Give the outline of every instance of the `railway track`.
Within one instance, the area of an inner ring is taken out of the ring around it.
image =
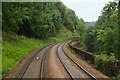
[[[48,59],[48,55],[49,51],[51,48],[52,47],[56,44],[54,44],[48,48],[44,54],[43,59],[42,57],[41,70],[40,79],[42,80],[43,79],[47,79],[46,75],[47,76],[46,72],[46,68],[49,66],[46,66],[46,64],[48,60],[46,59]]]
[[[41,79],[42,80],[43,76],[43,71],[44,67],[43,69],[44,65],[44,62],[47,52],[48,49],[54,45],[51,45],[44,47],[37,52],[36,53],[33,57],[33,59],[32,57],[30,61],[26,66],[17,77],[17,80],[23,80],[30,79],[34,79],[38,80]]]
[[[55,77],[56,76],[51,76],[50,77],[51,71],[48,71],[48,68],[52,70],[52,71],[52,73],[56,74],[54,73],[58,72],[53,70],[54,69],[55,69],[54,63],[59,63],[57,64],[56,65],[56,66],[61,65],[61,67],[55,67],[57,68],[56,70],[58,70],[59,68],[58,74],[59,76],[59,71],[62,70],[63,70],[61,74],[62,74],[62,76],[64,71],[65,73],[68,77],[66,77],[72,79],[76,80],[74,79],[87,80],[96,80],[96,79],[93,75],[88,72],[81,66],[77,63],[67,54],[63,51],[63,48],[64,42],[61,43],[49,45],[45,47],[44,47],[36,52],[32,57],[27,64],[27,66],[26,64],[23,70],[21,70],[21,71],[15,80],[24,80],[29,79],[27,80],[32,79],[39,80],[51,78]],[[51,59],[50,53],[51,55],[52,55],[52,61]],[[52,65],[52,67],[54,67],[54,68],[49,67],[51,66],[48,65]],[[54,53],[54,57],[53,54],[51,54],[52,53]],[[50,59],[51,61],[51,62],[49,61]],[[54,62],[55,60],[57,62]],[[65,77],[66,79],[65,75],[63,78]],[[2,79],[5,80],[7,79]],[[49,77],[48,75],[49,73]],[[51,52],[52,51],[54,52]],[[58,60],[60,61],[57,61]]]
[[[58,47],[57,54],[59,59],[66,70],[73,80],[74,79],[84,79],[91,80],[95,80],[97,79],[93,76],[82,67],[78,64],[71,58],[63,52],[62,48],[64,44],[65,43],[61,43]]]

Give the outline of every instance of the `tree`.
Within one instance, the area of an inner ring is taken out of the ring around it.
[[[118,26],[118,14],[117,3],[115,2],[108,2],[110,3],[106,4],[102,11],[101,17],[100,15],[98,19],[98,20],[95,25],[94,28],[87,28],[90,30],[87,30],[86,34],[86,38],[85,42],[87,50],[93,52],[99,53],[101,54],[103,53],[108,55],[115,54],[115,56],[119,58],[119,49],[118,51],[119,47],[118,45],[119,43],[118,38],[119,34],[117,33],[119,33],[118,29],[119,31]]]
[[[78,19],[74,11],[70,9],[67,8],[63,3],[59,2],[53,3],[55,2],[48,3],[50,2],[42,2],[44,3],[38,2],[25,2],[27,3],[21,2],[15,2],[17,3],[11,2],[7,2],[9,3],[3,3],[2,8],[3,17],[2,21],[3,25],[2,26],[4,32],[14,33],[20,35],[24,35],[28,37],[32,37],[41,39],[45,39],[49,37],[57,35],[55,34],[60,31],[62,25],[66,27],[69,30],[73,32],[80,23],[78,23]]]

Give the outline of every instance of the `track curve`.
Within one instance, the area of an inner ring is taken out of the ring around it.
[[[68,73],[71,77],[73,79],[84,79],[95,80],[95,77],[91,75],[91,74],[87,72],[82,68],[81,69],[80,65],[76,64],[76,62],[69,57],[63,52],[62,48],[64,44],[65,43],[61,43],[58,48],[57,53],[60,60],[63,65]]]
[[[63,44],[64,46],[65,42],[60,42],[62,43],[57,43],[46,46],[36,52],[32,58],[30,59],[29,60],[28,64],[26,65],[25,66],[22,70],[20,69],[22,71],[18,71],[20,72],[16,79],[17,80],[24,80],[29,79],[27,80],[32,79],[39,80],[52,78],[61,79],[81,79],[85,80],[83,79],[92,80],[96,80],[96,78],[91,74],[84,69],[84,67],[82,67],[74,61],[71,57],[67,55],[63,49]],[[2,79],[5,80],[7,79]]]

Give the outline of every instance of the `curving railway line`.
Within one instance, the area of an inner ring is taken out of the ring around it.
[[[58,46],[58,52],[57,50],[58,56],[62,64],[65,68],[68,73],[71,77],[73,79],[83,79],[96,80],[94,76],[93,76],[85,70],[83,69],[85,68],[83,68],[79,65],[72,59],[63,52],[62,47],[64,44],[63,42],[62,44]]]
[[[29,79],[27,80],[32,79],[39,80],[53,78],[61,78],[74,79],[95,80],[96,80],[96,77],[95,77],[78,64],[70,57],[63,51],[63,45],[66,43],[64,42],[60,43],[58,43],[49,45],[41,49],[37,52],[34,55],[25,66],[25,67],[18,72],[20,73],[15,76],[17,77],[12,77],[10,76],[6,78],[5,76],[3,79],[3,80],[9,78],[16,78],[18,80],[24,80]]]
[[[47,52],[48,49],[52,46],[54,45],[50,45],[48,46],[43,48],[38,51],[40,52],[36,52],[38,53],[33,57],[31,59],[29,63],[28,62],[28,66],[27,64],[26,66],[17,77],[17,79],[21,80],[25,79],[34,78],[36,79],[41,78],[42,80],[42,76],[44,61],[44,57],[46,56]]]

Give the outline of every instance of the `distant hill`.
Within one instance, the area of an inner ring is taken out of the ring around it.
[[[94,21],[90,22],[85,22],[86,27],[94,26],[96,22]]]

